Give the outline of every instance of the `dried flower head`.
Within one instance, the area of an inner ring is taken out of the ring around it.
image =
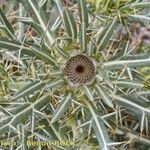
[[[80,54],[81,55],[77,55],[72,57],[67,61],[66,66],[64,70],[65,75],[68,76],[69,80],[73,83],[75,84],[76,83],[85,83],[89,82],[94,78],[95,74],[95,68],[93,63],[92,60],[85,56]]]

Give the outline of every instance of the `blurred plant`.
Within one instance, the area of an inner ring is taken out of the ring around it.
[[[93,8],[83,0],[79,0],[78,3],[71,1],[63,1],[57,0],[53,1],[49,0],[17,0],[11,5],[11,9],[7,9],[7,4],[0,7],[0,30],[1,34],[0,41],[0,80],[1,78],[0,87],[0,140],[17,142],[13,145],[0,144],[0,149],[40,149],[44,150],[53,149],[81,149],[97,150],[122,149],[149,149],[150,141],[150,132],[149,128],[150,122],[150,101],[149,78],[143,74],[142,69],[150,66],[150,56],[149,45],[144,44],[132,47],[130,45],[132,32],[131,25],[137,22],[141,23],[143,27],[148,27],[150,22],[150,18],[148,14],[144,13],[150,6],[150,2],[121,0],[115,1],[104,1],[96,0],[96,7],[97,11],[93,11]],[[26,141],[35,141],[40,142],[45,141],[49,141],[51,145],[44,145],[38,144],[34,146]],[[70,141],[68,145],[63,142]]]
[[[0,0],[0,5],[1,5],[5,4],[5,0]]]

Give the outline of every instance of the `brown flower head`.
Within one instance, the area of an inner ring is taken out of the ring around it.
[[[95,74],[95,68],[93,63],[92,60],[87,57],[83,55],[77,55],[72,57],[67,61],[66,66],[64,70],[65,75],[68,76],[69,80],[73,83],[75,84],[76,83],[86,83],[90,81],[94,78]]]

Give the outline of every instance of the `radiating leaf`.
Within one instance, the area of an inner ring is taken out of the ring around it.
[[[51,123],[53,123],[57,121],[66,111],[69,107],[71,102],[71,93],[70,93],[66,96],[65,100],[62,100],[62,101],[58,106],[55,111],[52,117]]]
[[[47,63],[49,63],[53,65],[56,65],[57,67],[56,61],[49,55],[36,46],[31,46],[27,45],[29,46],[21,45],[22,44],[17,41],[11,40],[10,40],[1,37],[0,40],[0,46],[1,48],[5,48],[11,51],[21,50],[21,53],[31,56],[40,58],[41,59]]]
[[[3,26],[4,24],[6,28],[8,32],[8,33],[10,36],[10,37],[14,39],[14,30],[12,26],[7,19],[1,8],[0,9],[0,15]]]
[[[16,17],[17,21],[20,22],[21,22],[28,25],[32,25],[32,26],[37,33],[41,36],[43,36],[43,31],[39,23],[35,21],[31,18],[25,17]]]
[[[103,50],[105,48],[109,41],[112,36],[114,30],[116,26],[117,22],[116,18],[114,18],[114,19],[111,23],[107,25],[99,37],[97,43],[97,48],[96,52],[98,55],[98,51]]]
[[[114,107],[112,101],[108,95],[108,93],[104,90],[102,86],[96,85],[97,90],[100,97],[106,105],[107,105],[112,108]]]
[[[36,90],[40,89],[44,87],[46,83],[43,81],[34,81],[30,83],[23,88],[19,91],[16,93],[15,98],[15,99],[19,99],[18,98],[27,96],[35,91],[38,91]]]
[[[87,49],[87,41],[86,28],[85,23],[81,23],[80,26],[79,30],[80,32],[80,43],[81,49],[82,51],[86,51]]]
[[[150,2],[133,2],[135,3],[131,3],[124,6],[120,8],[121,12],[122,10],[133,9],[146,8],[150,8]]]
[[[78,5],[79,14],[81,23],[84,23],[85,25],[85,29],[88,25],[88,10],[87,9],[85,0],[79,0]]]
[[[108,137],[108,134],[104,125],[104,124],[103,120],[99,117],[97,115],[95,112],[95,111],[92,105],[89,103],[85,101],[85,102],[87,105],[90,112],[92,116],[92,127],[93,127],[96,134],[96,136],[98,140],[99,145],[99,149],[104,150],[109,150],[109,147],[107,145],[109,142],[110,141]]]
[[[76,23],[71,12],[66,8],[66,10],[65,8],[63,14],[65,27],[68,34],[72,39],[75,39],[77,36],[77,30]]]
[[[46,35],[48,42],[48,44],[53,45],[54,41],[54,34],[51,30],[49,25],[47,13],[46,15],[44,8],[39,8],[39,6],[36,0],[17,0],[20,2],[25,6],[26,10],[30,12],[34,12],[39,23],[40,24],[44,34]]]
[[[150,17],[145,15],[133,14],[132,14],[128,16],[129,19],[133,21],[137,21],[143,23],[150,23]]]
[[[97,70],[98,70],[98,74],[102,77],[100,78],[103,78],[104,82],[105,80],[107,84],[112,88],[114,88],[114,86],[107,73],[107,71],[99,67]]]
[[[113,99],[117,100],[119,104],[120,103],[123,107],[124,106],[131,111],[136,112],[135,114],[140,115],[138,114],[142,114],[142,112],[146,112],[144,113],[150,115],[150,109],[145,106],[144,107],[144,103],[143,105],[141,101],[140,103],[133,100],[131,102],[131,98],[123,97],[122,97],[118,95],[111,95]]]
[[[61,85],[65,82],[64,81],[63,79],[57,79],[55,80],[50,82],[46,84],[47,89],[48,88],[53,88]],[[56,73],[56,75],[57,75],[57,74]]]
[[[86,95],[90,101],[94,101],[94,98],[90,89],[85,85],[84,84],[83,88]]]
[[[57,6],[60,16],[63,18],[63,14],[64,8],[62,1],[58,0],[55,0],[55,2]]]
[[[33,53],[37,55],[38,58],[40,58],[46,62],[47,62],[55,66],[59,66],[58,65],[54,59],[55,58],[53,58],[49,55],[43,51],[39,48],[34,46],[32,46],[30,47]]]
[[[69,56],[68,55],[64,50],[65,49],[63,49],[58,46],[57,45],[56,49],[64,58],[68,59]]]
[[[145,66],[149,66],[150,64],[150,58],[146,58],[148,59],[139,59],[135,60],[137,59],[133,60],[123,60],[109,61],[110,62],[103,63],[103,67],[106,69],[112,70],[115,69],[126,67],[136,67]]]
[[[48,102],[50,98],[49,94],[47,94],[41,97],[37,100],[29,105],[26,105],[26,107],[15,115],[12,115],[14,116],[8,119],[10,120],[7,120],[7,123],[2,123],[4,124],[0,125],[0,134],[4,134],[7,130],[8,132],[8,129],[13,127],[15,129],[17,125],[21,122],[23,122],[27,120],[33,109],[33,108],[37,108],[39,109],[46,105]]]
[[[144,85],[143,84],[136,81],[128,80],[119,80],[112,82],[115,84],[119,87],[133,88],[142,88]]]

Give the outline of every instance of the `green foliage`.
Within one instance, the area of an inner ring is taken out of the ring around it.
[[[89,1],[79,0],[78,4],[74,1],[63,1],[57,0],[53,1],[49,0],[17,0],[12,3],[8,1],[8,5],[2,5],[0,9],[0,110],[0,149],[12,149],[16,150],[37,149],[45,150],[52,149],[59,149],[68,150],[73,149],[105,150],[114,149],[118,150],[129,149],[149,149],[150,141],[150,80],[149,75],[150,57],[149,44],[144,44],[131,47],[130,42],[130,37],[134,35],[132,26],[136,21],[147,27],[150,26],[150,16],[147,12],[150,6],[150,2],[141,2],[133,0],[119,0],[115,1],[111,0],[102,1],[104,0]],[[71,84],[63,72],[67,60],[72,56],[79,53],[88,56],[92,59],[96,68],[96,74],[95,78],[92,82],[84,84],[76,85]],[[29,145],[28,140],[37,142],[47,141],[51,143],[50,145],[44,145],[39,144],[35,146]],[[14,141],[15,144],[2,145],[2,141]]]

